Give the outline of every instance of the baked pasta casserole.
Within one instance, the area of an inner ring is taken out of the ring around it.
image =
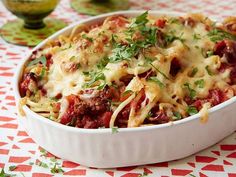
[[[102,23],[90,25],[83,24],[77,26],[67,35],[60,36],[55,40],[49,42],[42,48],[33,52],[22,71],[22,78],[19,84],[21,99],[21,106],[26,105],[33,111],[48,119],[70,126],[82,128],[92,128],[135,127],[166,123],[172,121],[179,120],[200,112],[202,122],[206,121],[209,108],[219,104],[233,97],[236,92],[236,17],[229,17],[221,23],[216,23],[201,14],[189,14],[185,16],[174,17],[165,15],[161,16],[151,16],[146,12],[134,18],[119,15],[107,17]]]

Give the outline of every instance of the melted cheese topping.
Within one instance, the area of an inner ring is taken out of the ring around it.
[[[184,116],[189,115],[186,112],[188,105],[184,99],[191,96],[199,99],[207,97],[210,90],[217,88],[223,90],[229,87],[229,80],[230,70],[226,69],[223,73],[218,71],[221,66],[222,60],[219,56],[207,54],[213,51],[215,43],[210,40],[208,27],[213,23],[200,15],[188,15],[185,19],[190,18],[194,21],[194,25],[188,24],[187,20],[183,24],[180,19],[166,16],[156,17],[147,17],[146,27],[156,28],[155,44],[149,42],[145,47],[139,47],[137,41],[142,42],[147,40],[144,36],[152,33],[149,31],[142,36],[143,31],[137,27],[133,27],[135,20],[122,17],[110,17],[106,19],[102,25],[89,30],[85,25],[81,25],[73,30],[69,38],[65,37],[58,38],[62,46],[47,45],[40,54],[51,53],[53,62],[49,69],[45,78],[46,81],[43,87],[47,90],[47,97],[54,97],[59,94],[62,94],[62,100],[67,96],[73,94],[79,94],[80,91],[89,88],[97,88],[104,83],[109,86],[115,83],[119,86],[122,78],[128,75],[132,75],[133,77],[126,86],[125,91],[129,90],[134,93],[138,93],[144,89],[146,99],[137,113],[131,108],[130,116],[128,122],[128,127],[136,127],[142,124],[150,111],[155,105],[159,104],[159,110],[164,110],[168,116],[173,116],[173,112],[177,112]],[[116,118],[120,111],[136,97],[133,93],[128,99],[116,107],[111,119],[110,127],[113,127]],[[180,67],[175,76],[171,74],[172,61],[178,60]],[[207,109],[210,107],[208,103],[203,106],[201,113],[202,117],[207,117]],[[156,21],[164,19],[165,23],[164,27],[156,27]],[[146,77],[140,77],[142,73],[147,73]],[[136,50],[136,54],[132,54],[132,50]],[[63,112],[66,111],[63,105]],[[130,44],[131,40],[135,44]],[[233,96],[230,92],[228,95]],[[138,50],[134,49],[138,46]]]

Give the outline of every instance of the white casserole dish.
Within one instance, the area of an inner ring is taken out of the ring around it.
[[[208,123],[201,123],[199,113],[181,120],[165,124],[134,128],[122,128],[118,129],[118,133],[112,133],[112,129],[85,129],[70,127],[54,122],[39,115],[30,110],[27,106],[22,107],[26,115],[25,117],[19,116],[18,120],[25,128],[34,141],[46,150],[59,157],[84,165],[92,167],[105,168],[129,166],[154,163],[179,159],[191,155],[216,143],[236,130],[236,119],[234,107],[236,106],[236,96],[229,100],[210,109]],[[82,23],[91,24],[104,20],[107,16],[121,14],[127,16],[137,16],[145,11],[121,11],[118,12],[106,14],[82,20],[63,29],[56,33],[33,49],[36,50],[44,46],[47,41],[57,38],[60,34],[67,34],[77,25]],[[14,84],[15,92],[15,97],[18,105],[20,98],[18,83],[21,76],[21,71],[26,61],[30,56],[32,52],[23,59],[19,66],[15,76]],[[175,16],[184,14],[156,11],[148,12],[153,15],[161,15],[165,14]]]

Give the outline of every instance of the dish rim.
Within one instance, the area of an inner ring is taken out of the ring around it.
[[[50,40],[56,39],[60,35],[72,29],[79,24],[88,23],[92,21],[98,21],[106,17],[114,15],[135,15],[140,14],[145,12],[147,10],[129,10],[127,11],[118,11],[104,14],[80,20],[77,22],[73,23],[62,29],[58,31],[49,37],[44,40],[31,50],[24,54],[22,61],[18,64],[17,69],[14,75],[13,86],[16,102],[21,98],[19,91],[19,83],[22,70],[26,62],[32,54],[33,51],[37,50],[42,47]],[[27,114],[29,114],[31,118],[35,118],[40,121],[44,121],[42,122],[52,127],[71,132],[75,132],[90,134],[95,134],[93,133],[100,134],[111,133],[112,128],[88,129],[68,126],[52,120],[46,118],[40,115],[33,111],[26,105],[23,105],[23,111]],[[180,120],[170,122],[162,124],[153,125],[140,127],[124,128],[118,128],[118,133],[125,132],[137,132],[151,130],[155,129],[168,128],[190,122],[195,120],[200,119],[200,112],[191,116],[186,117]],[[236,100],[236,95],[228,100],[213,107],[208,110],[209,114],[213,113],[228,106],[228,105],[233,104]],[[148,14],[155,15],[163,15],[176,16],[185,15],[188,13],[176,12],[172,11],[170,12],[166,11],[150,10]],[[29,118],[26,116],[22,116],[18,113],[18,117],[23,118]],[[16,108],[18,112],[18,103]]]

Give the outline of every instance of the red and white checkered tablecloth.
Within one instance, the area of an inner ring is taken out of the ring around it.
[[[88,168],[65,160],[57,159],[52,155],[43,151],[27,134],[22,127],[18,125],[12,82],[15,69],[19,61],[23,59],[23,55],[30,50],[30,48],[17,46],[9,44],[0,39],[0,174],[3,167],[5,172],[11,174],[16,174],[17,177],[22,176],[45,177],[66,175],[71,176],[98,177],[138,177],[141,173],[150,177],[188,176],[205,177],[236,177],[236,133],[234,133],[217,144],[203,151],[184,159],[175,161],[135,167],[131,167],[112,169],[100,169]],[[201,12],[214,18],[219,20],[223,17],[232,15],[236,16],[236,0],[147,0],[130,0],[131,5],[131,9],[149,9],[173,11],[188,12]],[[59,18],[69,23],[75,22],[88,16],[83,15],[78,15],[75,11],[71,9],[68,0],[62,0],[56,10],[50,16]],[[8,20],[16,18],[8,12],[0,2],[0,25],[2,25]],[[54,166],[55,163],[65,171],[59,174],[53,174],[50,169]],[[10,167],[15,170],[9,170]]]

